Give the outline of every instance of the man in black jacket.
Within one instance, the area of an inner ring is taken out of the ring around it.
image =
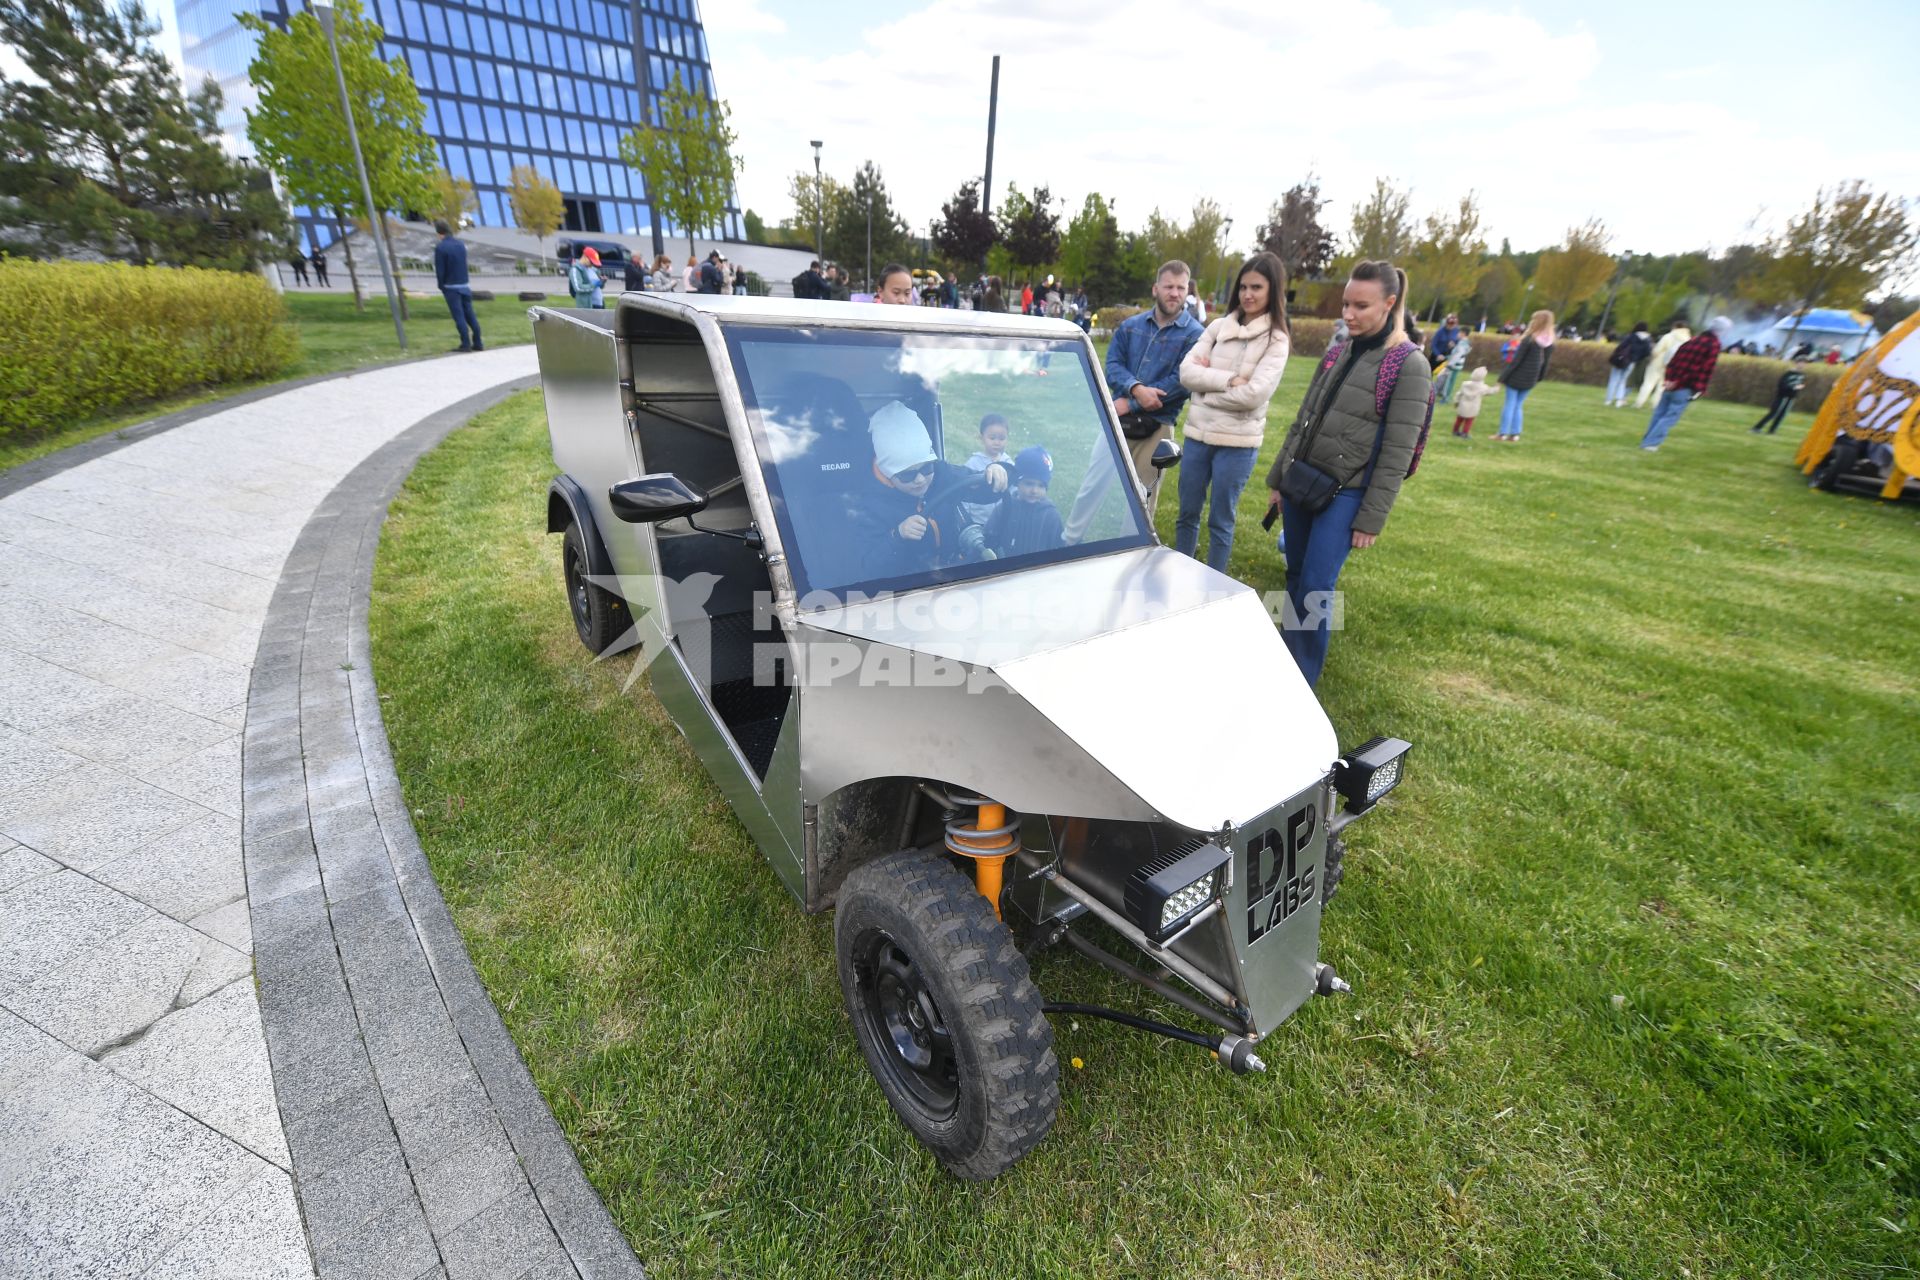
[[[1750,429],[1752,433],[1774,434],[1805,384],[1805,375],[1796,369],[1790,369],[1781,375],[1776,385],[1776,400],[1757,425]]]
[[[481,334],[473,306],[468,270],[466,246],[452,233],[450,225],[444,220],[437,220],[434,225],[441,238],[435,248],[433,257],[436,282],[446,301],[460,339],[460,345],[455,350],[463,352],[483,350]]]
[[[1609,359],[1609,378],[1605,405],[1626,408],[1631,369],[1651,355],[1652,343],[1647,322],[1641,321],[1635,325],[1633,331],[1616,346]]]

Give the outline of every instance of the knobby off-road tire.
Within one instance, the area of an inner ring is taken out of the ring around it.
[[[973,884],[940,855],[899,852],[863,865],[849,875],[839,892],[835,923],[836,954],[843,995],[861,1048],[888,1101],[907,1128],[956,1176],[970,1181],[992,1178],[1019,1160],[1048,1132],[1059,1106],[1058,1067],[1042,1002],[1011,934]]]
[[[1331,904],[1339,888],[1344,870],[1344,857],[1346,850],[1344,839],[1337,835],[1330,835],[1327,840],[1321,875],[1322,886],[1321,893],[1323,909]]]
[[[570,522],[565,531],[563,543],[563,573],[569,609],[581,642],[591,652],[597,655],[607,650],[629,627],[629,614],[621,598],[589,581],[590,564],[583,534],[577,522]]]

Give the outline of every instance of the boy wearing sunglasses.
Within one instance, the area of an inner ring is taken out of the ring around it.
[[[962,503],[997,503],[1007,490],[1010,470],[1004,462],[994,462],[981,473],[938,459],[929,432],[917,413],[897,400],[874,412],[869,428],[874,448],[873,484],[862,488],[851,511],[855,536],[860,539],[863,567],[870,578],[890,578],[981,558],[982,538],[979,522],[971,518]]]

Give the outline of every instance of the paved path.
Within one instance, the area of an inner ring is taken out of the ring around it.
[[[0,495],[0,1277],[393,1275],[637,1274],[476,982],[400,807],[364,656],[365,583],[386,499],[424,448],[535,367],[530,346],[354,374],[215,412]]]

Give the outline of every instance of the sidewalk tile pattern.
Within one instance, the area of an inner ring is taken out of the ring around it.
[[[555,1151],[530,1138],[511,1082],[491,1104],[498,1043],[467,1057],[465,1068],[424,1084],[420,1063],[445,1063],[464,1031],[414,1044],[412,1017],[465,1028],[482,1014],[500,1027],[448,922],[417,931],[425,964],[385,967],[411,896],[386,859],[378,815],[404,818],[378,719],[354,721],[354,701],[375,698],[365,673],[364,605],[379,512],[360,511],[351,545],[302,558],[311,516],[331,528],[346,477],[381,456],[378,510],[414,461],[455,419],[409,433],[424,413],[477,404],[474,389],[523,381],[533,369],[530,348],[424,362],[236,397],[0,475],[0,1276],[236,1276],[518,1274],[570,1256],[579,1274],[639,1274],[541,1103]],[[376,1159],[382,1133],[414,1198],[388,1199],[396,1166]],[[463,1108],[444,1085],[469,1076],[487,1082]],[[443,996],[435,975],[465,966],[465,984]],[[346,975],[364,984],[367,1027],[362,1029]],[[545,1203],[546,1237],[518,1208]],[[355,636],[362,656],[354,679],[343,669]],[[370,722],[379,750],[359,754]],[[505,1059],[526,1076],[501,1028]],[[308,648],[309,620],[328,637]],[[328,903],[336,887],[358,901]]]

